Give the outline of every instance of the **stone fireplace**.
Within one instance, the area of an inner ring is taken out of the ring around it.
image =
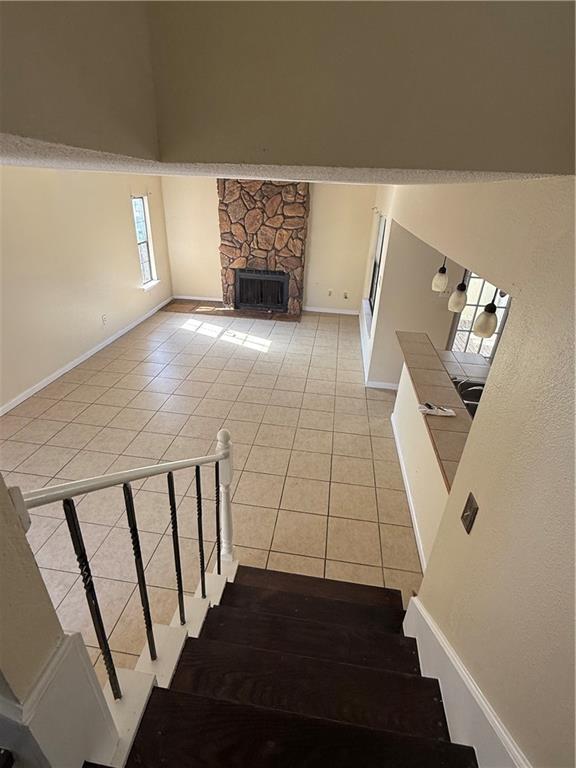
[[[224,305],[237,307],[236,295],[237,277],[235,273],[237,269],[283,274],[287,275],[288,294],[286,306],[288,314],[300,315],[302,309],[305,247],[309,208],[309,188],[307,183],[291,183],[267,181],[218,179],[221,273]]]

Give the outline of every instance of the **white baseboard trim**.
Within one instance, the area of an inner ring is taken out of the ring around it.
[[[201,301],[222,302],[222,296],[216,297],[201,296],[183,295],[173,295],[170,299],[192,300]]]
[[[532,768],[531,764],[496,713],[457,653],[444,634],[418,598],[411,598],[403,624],[405,635],[416,638],[417,642],[422,674],[439,680],[451,738],[452,742],[474,746],[480,768]]]
[[[48,385],[110,344],[150,317],[171,301],[173,297],[171,296],[164,300],[150,310],[84,353],[54,372],[49,375],[8,402],[0,407],[0,416],[14,408],[22,402],[36,393]]]
[[[392,382],[370,381],[366,381],[366,386],[372,388],[381,389],[385,389],[397,391],[399,386],[397,381],[396,383]]]
[[[405,489],[418,552],[424,574],[427,566],[427,560],[424,549],[413,497],[411,492],[408,474],[397,429],[397,426],[394,411],[390,418],[402,476]]]
[[[359,310],[344,309],[340,309],[328,307],[323,307],[303,306],[303,311],[319,313],[330,314],[352,315],[359,316]]]

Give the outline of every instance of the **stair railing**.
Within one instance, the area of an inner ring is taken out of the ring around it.
[[[216,541],[216,573],[221,574],[222,560],[233,561],[232,537],[233,533],[230,487],[233,475],[232,444],[228,430],[220,430],[217,436],[217,452],[211,455],[163,463],[66,483],[23,493],[18,487],[8,489],[22,517],[26,517],[28,510],[62,500],[66,520],[81,575],[88,606],[114,698],[120,699],[122,694],[99,605],[96,591],[74,501],[75,497],[122,484],[128,524],[131,540],[148,647],[151,660],[156,660],[157,654],[141,549],[131,482],[165,474],[167,478],[168,497],[178,599],[179,620],[182,626],[186,623],[184,594],[178,527],[178,519],[174,480],[174,472],[195,467],[196,512],[198,536],[200,590],[202,598],[206,599],[206,569],[203,530],[203,506],[201,476],[201,466],[214,464]]]

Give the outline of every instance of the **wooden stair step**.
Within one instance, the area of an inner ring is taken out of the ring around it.
[[[451,744],[446,741],[409,736],[347,725],[266,709],[220,701],[172,690],[154,688],[125,768],[157,768],[161,766],[184,768],[311,768],[442,768],[478,768],[472,748]]]
[[[349,626],[362,626],[388,632],[401,633],[404,611],[400,608],[385,606],[377,607],[369,605],[352,603],[273,589],[268,589],[240,584],[230,583],[226,588],[220,604],[247,610],[306,619]]]
[[[419,664],[415,640],[404,636],[360,627],[351,627],[257,612],[221,605],[209,610],[200,637],[282,652],[413,674],[419,674]]]
[[[326,579],[244,566],[239,566],[234,583],[284,591],[336,600],[341,600],[352,603],[379,606],[388,606],[402,608],[402,599],[401,592],[397,590]]]
[[[170,689],[238,703],[276,709],[303,715],[414,735],[449,740],[438,681],[433,679],[287,654],[201,638],[187,641]]]

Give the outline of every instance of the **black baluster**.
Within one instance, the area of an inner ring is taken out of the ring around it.
[[[170,509],[171,524],[177,587],[180,621],[181,625],[185,625],[185,614],[181,562],[179,543],[175,491],[173,473],[169,472],[167,475]]]
[[[94,585],[87,555],[75,507],[74,501],[70,498],[63,501],[63,505],[66,519],[77,561],[79,566],[87,601],[94,627],[113,695],[116,700],[122,698],[122,694],[103,622]]]
[[[219,462],[215,462],[215,499],[216,545],[217,567],[217,574],[221,575],[221,540],[220,517],[220,483]]]
[[[195,469],[196,491],[197,505],[197,521],[199,544],[200,581],[201,587],[201,597],[206,599],[205,568],[204,546],[203,537],[202,504],[201,485],[200,466],[196,466]]]
[[[138,583],[142,607],[147,638],[151,660],[156,660],[157,656],[146,584],[139,537],[137,526],[132,490],[130,484],[127,483],[123,485],[124,497],[134,556]]]

